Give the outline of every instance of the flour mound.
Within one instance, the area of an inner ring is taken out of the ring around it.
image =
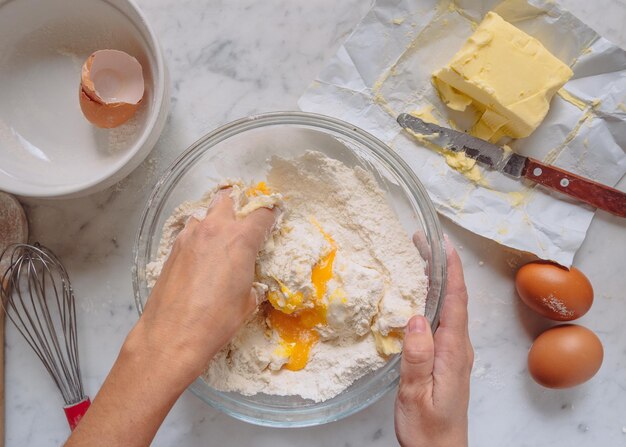
[[[424,263],[372,175],[360,167],[351,168],[318,152],[309,151],[295,159],[271,158],[267,180],[268,194],[247,199],[243,182],[228,182],[238,186],[233,191],[237,212],[244,214],[259,206],[280,206],[283,211],[281,220],[266,242],[257,259],[256,272],[257,288],[276,298],[261,303],[255,313],[235,336],[211,361],[203,378],[211,386],[222,391],[234,391],[246,395],[261,393],[286,396],[297,396],[319,402],[335,397],[358,379],[384,365],[389,355],[400,351],[404,326],[412,315],[423,314],[427,289]],[[272,327],[267,316],[272,305],[287,313],[304,311],[321,305],[324,309],[325,321],[314,326],[319,339],[312,347],[305,368],[295,371],[284,368],[290,356],[276,329]],[[217,189],[213,189],[199,201],[181,204],[165,225],[157,258],[148,267],[149,284],[154,284],[176,236],[190,216],[203,216]],[[311,279],[314,268],[333,249],[332,277],[325,284],[323,297],[316,297],[316,286]]]

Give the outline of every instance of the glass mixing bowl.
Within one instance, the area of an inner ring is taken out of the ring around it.
[[[134,247],[133,285],[137,309],[140,315],[150,291],[146,283],[146,265],[155,257],[164,222],[177,206],[184,201],[201,197],[204,192],[224,178],[241,178],[247,181],[262,181],[268,169],[268,160],[273,154],[289,158],[300,155],[307,150],[319,151],[350,166],[359,165],[373,173],[409,235],[417,233],[416,244],[426,262],[429,285],[425,314],[435,329],[437,325],[439,313],[442,305],[446,273],[445,250],[440,224],[434,208],[423,186],[405,162],[385,144],[368,133],[343,121],[321,115],[298,112],[277,112],[248,117],[228,124],[201,138],[185,151],[165,172],[156,185],[146,205]],[[250,396],[214,390],[200,378],[190,386],[190,390],[208,404],[236,418],[259,425],[285,427],[298,427],[322,424],[340,419],[367,407],[397,385],[399,378],[399,355],[390,358],[386,365],[360,379],[336,397],[320,403],[292,396],[285,397],[260,394]]]

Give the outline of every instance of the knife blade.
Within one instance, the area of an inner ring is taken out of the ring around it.
[[[455,152],[463,152],[468,157],[474,159],[478,163],[488,168],[496,170],[515,178],[525,178],[549,188],[621,217],[626,217],[626,193],[553,166],[545,164],[530,157],[526,157],[503,149],[496,145],[464,133],[430,123],[408,114],[404,113],[398,116],[397,121],[401,127],[425,136],[435,145]]]

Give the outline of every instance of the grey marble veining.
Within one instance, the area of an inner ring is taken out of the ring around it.
[[[172,110],[162,136],[149,158],[128,178],[105,191],[86,198],[60,201],[26,200],[33,238],[55,250],[67,265],[77,294],[81,362],[86,389],[93,398],[112,364],[127,332],[136,320],[130,274],[132,245],[143,206],[160,173],[192,142],[215,127],[242,116],[265,111],[295,109],[297,98],[370,6],[370,1],[264,1],[138,0],[162,42],[172,81]],[[516,267],[524,262],[524,257],[465,231],[444,220],[444,227],[458,245],[464,262],[471,299],[470,316],[471,334],[476,350],[470,409],[470,439],[475,446],[531,446],[626,445],[626,328],[622,321],[626,312],[626,279],[623,256],[626,245],[626,225],[618,219],[598,212],[575,263],[591,278],[596,290],[596,303],[581,322],[597,332],[605,344],[605,363],[595,380],[573,390],[549,391],[534,384],[526,372],[526,352],[534,338],[548,323],[531,314],[515,296],[512,279]],[[239,422],[205,405],[189,393],[183,394],[157,435],[154,445],[215,446],[395,446],[392,394],[352,417],[323,427],[289,430],[261,428]],[[7,331],[6,408],[7,446],[58,446],[68,434],[61,398],[37,361],[13,329]],[[584,1],[562,0],[563,4],[610,40],[626,46],[626,4],[621,0]]]

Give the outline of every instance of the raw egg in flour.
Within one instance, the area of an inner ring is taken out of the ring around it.
[[[567,388],[581,384],[594,376],[600,368],[603,360],[603,347],[598,337],[590,330],[581,326],[571,324],[567,324],[548,329],[537,338],[531,347],[528,356],[528,368],[531,375],[536,382],[548,388]]]
[[[593,289],[591,283],[581,271],[573,267],[569,269],[547,262],[532,262],[521,267],[516,274],[515,283],[517,291],[524,303],[533,310],[543,316],[558,321],[571,321],[584,315],[589,309],[593,302]]]
[[[141,66],[136,59],[123,51],[113,50],[101,50],[93,53],[85,62],[82,68],[79,100],[82,112],[91,123],[100,128],[112,128],[117,127],[129,120],[136,113],[144,94],[144,80]]]

